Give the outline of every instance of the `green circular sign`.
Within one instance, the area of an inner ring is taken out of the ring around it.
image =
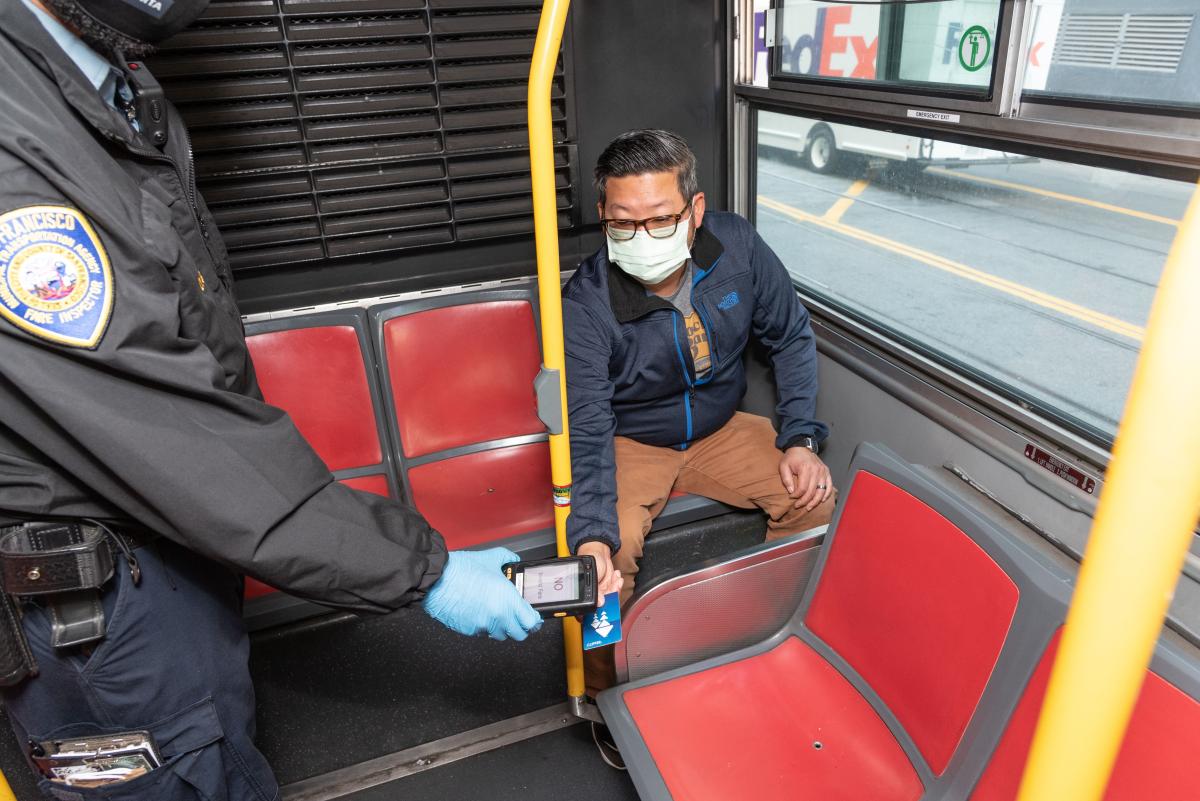
[[[987,62],[991,53],[991,39],[987,29],[980,25],[976,25],[967,29],[960,40],[958,47],[958,59],[960,64],[966,71],[973,72],[980,70]]]

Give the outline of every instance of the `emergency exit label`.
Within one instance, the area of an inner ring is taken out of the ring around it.
[[[986,64],[991,53],[991,39],[986,29],[980,24],[967,29],[959,41],[958,52],[958,59],[960,64],[966,71],[973,72],[978,71]]]
[[[960,123],[960,115],[952,113],[915,109],[907,109],[907,115],[909,118],[948,123]]]

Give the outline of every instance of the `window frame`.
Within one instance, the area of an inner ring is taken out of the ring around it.
[[[768,46],[768,84],[765,88],[737,82],[731,73],[732,101],[775,106],[810,116],[838,114],[857,124],[884,124],[919,128],[938,138],[972,135],[1021,147],[1053,147],[1061,150],[1060,161],[1096,155],[1143,163],[1150,169],[1173,167],[1200,174],[1200,106],[1062,97],[1039,90],[1023,96],[1024,66],[1028,58],[1025,0],[1002,0],[993,69],[992,98],[986,101],[964,99],[939,90],[924,92],[906,87],[873,87],[852,81],[781,75],[778,70],[780,47]],[[753,64],[753,13],[744,9],[738,26],[732,30],[731,46],[750,50],[749,63]],[[777,7],[782,0],[772,0],[766,23],[775,30],[769,42],[778,41],[783,19]],[[914,118],[913,113],[942,115],[942,119]]]
[[[1015,56],[1013,50],[1019,47],[1021,38],[1013,36],[1013,31],[1023,31],[1024,5],[1008,0],[1001,0],[993,49],[990,81],[981,99],[979,91],[950,84],[880,84],[849,79],[808,77],[782,72],[780,65],[783,50],[777,46],[770,47],[768,54],[768,89],[783,92],[797,92],[858,100],[917,105],[932,109],[990,114],[1007,114],[1013,102],[1013,72],[1008,66]],[[773,42],[781,41],[784,18],[782,0],[772,0],[774,23]],[[828,0],[828,4],[837,5],[833,0]]]

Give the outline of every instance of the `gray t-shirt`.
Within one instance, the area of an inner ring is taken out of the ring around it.
[[[690,259],[685,268],[679,286],[673,294],[664,298],[679,310],[685,319],[692,315],[694,310],[691,302],[693,279],[692,281],[693,269]]]
[[[664,298],[680,311],[687,331],[688,341],[692,354],[697,379],[705,377],[711,371],[711,353],[706,331],[700,316],[695,310],[692,303],[693,275],[693,266],[689,259],[676,292]]]

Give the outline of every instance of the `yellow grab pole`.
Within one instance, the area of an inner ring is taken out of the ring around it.
[[[15,796],[2,772],[0,775],[0,801],[16,801]]]
[[[1200,293],[1200,192],[1197,188],[1176,236],[1157,291],[1105,483],[1017,801],[1099,801],[1103,796],[1200,514],[1200,377],[1195,348],[1200,339],[1200,316],[1194,312]]]
[[[559,380],[561,433],[550,433],[551,470],[554,493],[557,550],[560,556],[570,555],[566,538],[566,521],[570,511],[571,472],[565,389],[564,351],[562,321],[561,285],[551,107],[551,88],[569,5],[569,0],[544,0],[534,49],[528,85],[528,123],[543,359],[544,370],[555,372]],[[580,623],[574,617],[562,619],[567,670],[568,696],[581,700],[585,694]]]

